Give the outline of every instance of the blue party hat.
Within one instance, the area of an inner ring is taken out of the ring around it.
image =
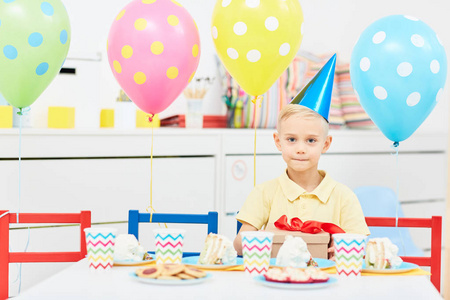
[[[335,53],[322,68],[298,94],[294,98],[290,103],[293,104],[299,104],[309,108],[319,114],[328,122],[329,113],[331,101],[336,61],[336,55]]]

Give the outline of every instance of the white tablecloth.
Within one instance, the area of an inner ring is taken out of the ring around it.
[[[426,276],[363,276],[359,279],[347,280],[340,280],[335,284],[321,289],[307,290],[283,289],[273,288],[261,285],[243,272],[232,271],[228,272],[211,271],[212,277],[201,284],[194,285],[172,286],[154,285],[135,281],[129,274],[139,267],[113,267],[111,271],[100,273],[91,272],[88,268],[87,261],[84,259],[33,287],[21,293],[15,300],[30,299],[125,299],[129,300],[140,299],[267,299],[279,300],[300,299],[331,299],[397,299],[425,299],[430,300],[442,298]]]

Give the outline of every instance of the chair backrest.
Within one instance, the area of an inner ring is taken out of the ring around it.
[[[207,224],[207,234],[212,233],[218,234],[218,212],[210,212],[207,214],[183,214],[161,213],[152,213],[152,223],[169,223],[192,224]],[[136,238],[139,239],[139,223],[150,223],[150,213],[141,213],[137,210],[129,210],[128,227],[128,233],[135,235]],[[198,255],[198,252],[184,252],[182,256],[187,256]]]
[[[404,261],[414,263],[420,266],[429,266],[431,273],[431,281],[438,291],[440,291],[441,265],[442,230],[442,216],[433,216],[430,218],[398,218],[398,227],[428,228],[431,228],[431,257],[401,256]],[[396,218],[392,217],[366,217],[366,222],[369,227],[373,226],[376,227],[396,227]]]
[[[395,193],[391,188],[380,186],[362,186],[354,189],[354,192],[357,196],[361,205],[365,217],[395,217],[398,208],[398,217],[404,217],[404,215]],[[371,228],[371,233],[370,237],[387,237],[395,244],[399,246],[399,254],[411,256],[423,256],[424,252],[414,242],[408,228],[390,228],[381,227],[377,228]]]
[[[9,263],[22,263],[45,262],[75,262],[84,258],[87,253],[84,229],[91,227],[91,211],[82,211],[79,213],[19,213],[19,222],[17,222],[17,213],[6,213],[9,211],[0,211],[0,295],[0,299],[8,298],[9,274]],[[55,223],[64,224],[80,224],[80,250],[73,252],[9,252],[9,225],[14,223],[29,224]]]

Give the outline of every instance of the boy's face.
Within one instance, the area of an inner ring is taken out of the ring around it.
[[[320,119],[316,118],[305,118],[297,115],[294,115],[280,122],[278,133],[274,133],[274,138],[277,148],[282,152],[282,156],[288,167],[288,171],[291,170],[297,172],[304,172],[312,170],[317,170],[319,159],[321,154],[326,152],[330,146],[332,138],[325,135],[325,129]]]

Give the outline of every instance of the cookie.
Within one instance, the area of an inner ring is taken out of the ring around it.
[[[206,272],[203,271],[192,267],[186,267],[185,271],[183,271],[187,274],[196,278],[201,278],[206,276]]]
[[[194,277],[185,273],[180,273],[176,275],[178,277],[185,280],[194,279],[196,279],[196,277]]]
[[[137,269],[135,272],[137,276],[145,278],[156,278],[161,275],[162,271],[162,268],[159,266],[150,266],[152,267]]]
[[[181,278],[176,276],[175,276],[162,275],[156,278],[159,280],[181,280]]]
[[[161,264],[162,271],[161,275],[166,276],[172,276],[182,272],[186,269],[185,265],[179,264],[163,264],[162,266]]]

